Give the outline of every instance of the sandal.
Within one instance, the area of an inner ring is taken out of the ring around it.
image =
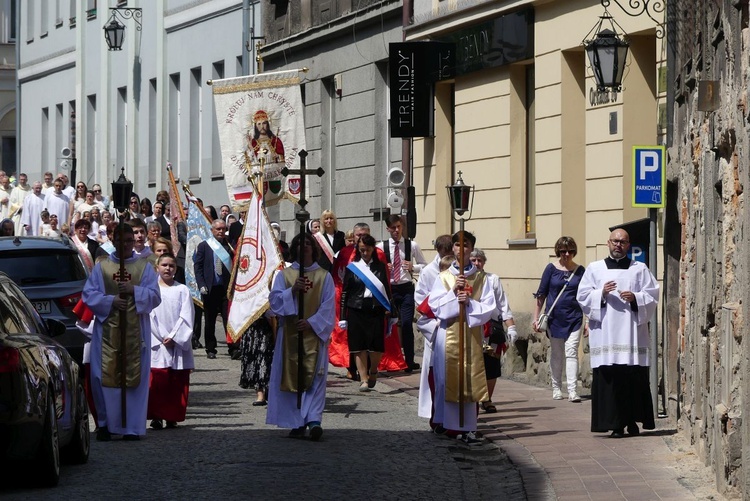
[[[369,383],[367,382],[362,382],[359,388],[359,391],[362,392],[369,392],[370,390]]]
[[[496,413],[497,411],[496,406],[491,402],[493,401],[487,401],[485,402],[481,402],[482,409],[487,413]]]

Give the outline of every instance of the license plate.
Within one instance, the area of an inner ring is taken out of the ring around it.
[[[50,301],[48,300],[44,300],[46,301],[32,301],[33,304],[36,310],[39,314],[47,314],[51,313],[50,305]]]

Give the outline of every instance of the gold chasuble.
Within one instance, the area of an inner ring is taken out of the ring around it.
[[[465,345],[464,350],[464,378],[463,403],[489,401],[485,372],[483,354],[483,332],[481,326],[470,328],[465,323],[464,330]],[[454,320],[449,323],[445,337],[445,398],[447,402],[459,403],[459,322]],[[466,279],[471,292],[470,296],[473,300],[480,301],[486,276],[483,271],[478,271]],[[440,273],[440,278],[447,290],[452,289],[456,281],[456,276],[447,271]]]
[[[120,338],[121,334],[120,323],[120,311],[114,308],[102,324],[102,383],[103,387],[120,388],[121,374]],[[139,386],[141,377],[141,359],[142,336],[139,317],[136,311],[134,296],[127,296],[125,344],[126,348],[126,388],[134,388]],[[107,259],[100,262],[106,295],[118,295],[118,280],[120,267],[118,262]],[[147,259],[138,259],[133,262],[126,264],[127,279],[135,286],[140,285],[145,268],[152,265]]]
[[[296,325],[299,317],[296,315],[284,317],[283,362],[281,385],[281,391],[297,392],[298,378],[298,331]],[[321,268],[311,271],[305,271],[305,278],[308,284],[304,294],[304,318],[307,319],[316,313],[320,306],[323,288],[328,272]],[[319,350],[320,338],[311,330],[303,331],[303,386],[302,391],[306,391],[311,387],[315,374]],[[291,288],[299,276],[299,270],[289,267],[280,271],[283,275],[287,288]]]

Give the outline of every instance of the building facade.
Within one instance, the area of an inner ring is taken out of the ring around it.
[[[264,28],[267,39],[261,53],[265,71],[308,68],[302,83],[308,156],[306,165],[314,169],[322,167],[326,173],[320,178],[308,178],[309,202],[307,209],[313,218],[318,217],[325,208],[336,212],[340,229],[347,230],[360,221],[368,222],[375,238],[387,237],[382,224],[383,209],[387,210],[387,175],[390,168],[401,166],[402,140],[389,137],[388,94],[388,43],[403,40],[401,1],[325,1],[279,0],[264,11]],[[271,217],[287,221],[294,220],[294,205],[282,204],[269,210]]]
[[[16,122],[17,118],[16,109],[16,22],[17,0],[1,0],[0,5],[0,169],[6,172],[9,176],[18,174],[16,160]]]
[[[461,171],[465,183],[475,186],[474,209],[465,227],[478,235],[478,244],[488,255],[488,269],[501,277],[519,328],[520,339],[505,368],[508,372],[525,373],[529,378],[543,382],[549,381],[547,340],[530,329],[535,293],[544,267],[554,258],[554,244],[561,235],[573,236],[578,245],[577,262],[584,265],[607,255],[606,241],[611,227],[648,217],[648,209],[632,207],[632,146],[663,144],[666,124],[659,121],[665,95],[664,41],[656,39],[656,25],[646,17],[629,17],[612,6],[609,11],[626,32],[631,45],[622,92],[598,92],[581,42],[605,10],[597,0],[482,2],[415,1],[413,22],[406,30],[407,40],[455,42],[456,55],[455,77],[435,83],[435,136],[413,139],[413,175],[419,216],[418,235],[448,234],[456,229],[444,187],[454,182]],[[586,355],[580,371],[585,384],[590,380]],[[634,242],[634,247],[644,248],[643,242]]]
[[[157,191],[166,187],[166,163],[171,162],[176,176],[207,204],[227,204],[226,186],[223,180],[211,89],[208,80],[237,76],[254,71],[254,46],[243,47],[243,31],[260,34],[260,3],[238,0],[169,0],[161,1],[29,0],[19,3],[19,107],[22,111],[19,134],[19,162],[31,181],[39,179],[44,171],[64,172],[91,185],[99,182],[107,192],[123,167],[137,194],[153,199]],[[122,51],[109,51],[102,30],[112,17],[111,7],[142,10],[131,17],[119,19],[126,29]],[[61,151],[66,147],[73,151],[69,158],[62,158]]]
[[[747,499],[750,495],[750,469],[743,467],[750,458],[750,421],[745,414],[750,397],[750,352],[744,346],[750,314],[748,296],[750,238],[748,212],[744,202],[744,188],[750,184],[750,127],[748,121],[749,53],[747,43],[749,15],[747,2],[721,1],[707,3],[691,0],[670,1],[669,29],[672,75],[670,79],[672,118],[668,178],[671,187],[665,216],[666,294],[671,300],[666,310],[667,391],[670,415],[678,418],[681,431],[688,435],[699,457],[715,471],[717,489],[731,499]]]

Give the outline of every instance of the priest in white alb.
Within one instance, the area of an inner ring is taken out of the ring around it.
[[[60,227],[68,222],[69,216],[70,200],[62,191],[64,184],[61,179],[56,179],[53,185],[53,189],[48,191],[45,196],[46,207],[50,215],[57,215]]]
[[[36,236],[40,235],[41,213],[45,207],[45,197],[42,193],[42,183],[38,181],[32,184],[32,192],[24,198],[21,214],[20,224],[22,229],[21,235],[29,235]]]
[[[328,367],[328,344],[334,324],[335,289],[331,275],[318,265],[318,248],[311,234],[304,234],[303,254],[299,256],[300,234],[293,238],[289,252],[294,263],[276,274],[269,297],[271,311],[277,316],[279,322],[269,384],[268,409],[265,423],[291,429],[289,436],[293,438],[303,438],[308,435],[315,442],[323,436],[322,417],[325,404],[326,382]],[[298,379],[298,337],[301,333],[303,342],[302,377]],[[301,290],[304,296],[304,312],[302,320],[298,316],[298,300]],[[304,263],[304,277],[300,277],[300,262]],[[298,409],[298,392],[300,392],[300,406]]]
[[[614,438],[622,438],[626,429],[629,435],[638,435],[640,431],[637,423],[641,421],[644,429],[655,429],[654,413],[649,382],[649,363],[655,363],[649,352],[649,333],[648,324],[657,308],[659,288],[657,280],[644,264],[631,259],[626,255],[631,243],[626,230],[618,229],[611,233],[608,241],[609,257],[592,263],[587,267],[579,285],[577,299],[584,313],[589,319],[589,337],[591,366],[593,370],[591,432],[612,432],[610,436]]]
[[[10,197],[9,216],[13,220],[16,230],[16,235],[26,235],[20,222],[22,214],[24,199],[31,194],[31,187],[28,183],[28,177],[24,172],[18,175],[18,184],[12,189]]]
[[[96,406],[99,429],[96,436],[98,441],[109,441],[113,434],[122,435],[124,440],[137,440],[146,433],[146,426],[151,354],[151,326],[149,314],[160,304],[161,299],[157,275],[150,261],[139,258],[133,254],[134,238],[132,226],[124,225],[114,233],[115,252],[106,259],[97,262],[83,289],[82,299],[95,315],[95,320],[90,353],[92,390]],[[119,259],[119,242],[122,238],[125,273],[121,273]],[[124,343],[125,349],[125,366],[120,351]],[[125,409],[120,405],[123,391],[125,395]],[[57,189],[59,180],[54,182]]]

